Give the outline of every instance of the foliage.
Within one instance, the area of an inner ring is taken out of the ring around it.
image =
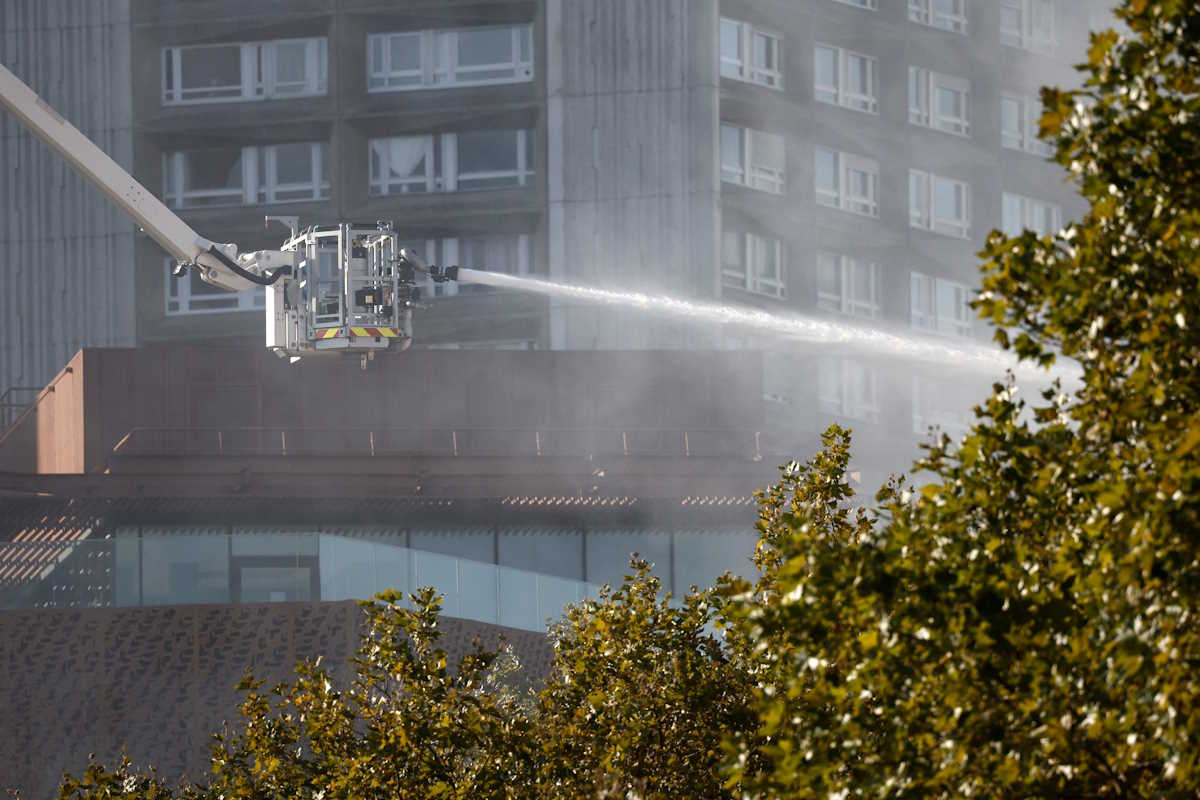
[[[640,561],[622,586],[573,608],[551,634],[556,653],[551,675],[536,693],[517,691],[505,654],[477,649],[452,669],[438,646],[437,600],[426,590],[407,611],[393,593],[366,604],[368,627],[352,687],[337,691],[319,662],[300,666],[296,681],[265,693],[247,678],[242,727],[217,738],[210,786],[182,788],[183,797],[1134,797],[1200,796],[1200,327],[1200,9],[1190,0],[1126,0],[1117,12],[1128,32],[1094,34],[1081,92],[1045,91],[1042,129],[1091,206],[1082,220],[1051,236],[989,237],[979,311],[996,324],[999,342],[1046,366],[1067,356],[1083,368],[1078,387],[1054,387],[1027,405],[1010,382],[997,385],[962,442],[935,441],[916,466],[934,480],[917,490],[896,479],[881,489],[872,508],[856,508],[849,483],[850,433],[833,426],[812,461],[787,465],[780,482],[761,496],[756,582],[725,578],[716,587],[672,602]],[[123,764],[112,774],[97,765],[62,787],[63,798],[169,796],[159,782]]]
[[[516,662],[508,650],[486,651],[478,647],[452,668],[438,644],[440,600],[429,588],[411,597],[411,609],[392,591],[362,604],[368,618],[350,689],[341,692],[319,660],[298,665],[296,681],[263,691],[262,683],[249,677],[242,681],[241,725],[215,736],[210,782],[180,788],[183,798],[424,798],[584,797],[699,798],[724,796],[717,769],[727,731],[752,731],[755,717],[748,704],[750,679],[733,665],[710,630],[716,609],[709,592],[694,591],[680,603],[671,602],[645,562],[635,559],[623,585],[572,608],[550,633],[556,651],[551,673],[538,692],[521,691]],[[114,773],[92,763],[83,780],[67,779],[61,791],[62,798],[173,797],[162,783],[134,772],[125,760]]]
[[[755,717],[748,703],[753,680],[722,647],[709,626],[717,610],[710,592],[693,591],[678,604],[669,601],[647,563],[634,559],[634,572],[615,592],[604,589],[599,599],[573,607],[552,634],[557,649],[553,671],[538,697],[537,724],[542,733],[540,752],[543,797],[711,798],[725,796],[716,769],[722,757],[722,738],[732,732],[753,730]]]
[[[762,525],[772,567],[756,587],[732,584],[732,613],[766,676],[756,697],[760,726],[754,736],[737,739],[730,774],[752,796],[1194,797],[1200,792],[1200,523],[1196,448],[1200,441],[1200,201],[1200,8],[1191,2],[1129,0],[1119,12],[1129,34],[1095,34],[1082,92],[1046,91],[1042,133],[1056,140],[1057,160],[1076,176],[1091,211],[1056,236],[990,237],[980,311],[999,325],[998,341],[1045,365],[1067,355],[1082,365],[1082,383],[1071,398],[1056,387],[1030,406],[1017,399],[1012,384],[998,385],[962,443],[937,442],[918,465],[936,478],[913,496],[896,482],[879,493],[879,512],[842,515],[847,438],[833,430],[819,459],[786,477],[766,503]],[[771,759],[761,772],[739,760],[753,753]]]

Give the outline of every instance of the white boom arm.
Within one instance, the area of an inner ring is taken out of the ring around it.
[[[290,255],[272,251],[239,255],[236,245],[215,243],[202,237],[136,180],[85,135],[72,125],[8,69],[0,63],[0,102],[40,139],[54,150],[78,172],[99,189],[136,221],[138,225],[171,255],[182,263],[199,266],[202,279],[228,291],[236,291],[258,285],[270,285],[280,273],[279,268],[290,265]]]

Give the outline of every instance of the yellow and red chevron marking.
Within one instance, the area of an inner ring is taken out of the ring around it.
[[[316,333],[316,339],[320,340],[324,340],[336,338],[340,332],[340,328],[326,328],[324,329],[318,329]]]
[[[350,335],[354,337],[381,338],[399,338],[399,333],[398,329],[389,327],[349,327]]]

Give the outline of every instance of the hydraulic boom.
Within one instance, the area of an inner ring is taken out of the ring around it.
[[[270,218],[288,222],[292,234],[280,249],[240,253],[236,244],[206,240],[5,67],[0,64],[0,103],[84,177],[110,198],[177,261],[177,276],[194,269],[203,281],[227,291],[239,291],[257,286],[266,287],[266,345],[280,355],[294,359],[318,352],[358,352],[365,359],[379,350],[408,348],[412,339],[412,309],[420,295],[417,272],[436,282],[456,279],[456,268],[441,270],[426,265],[413,253],[402,248],[390,223],[355,224],[345,223],[299,230],[295,218]]]

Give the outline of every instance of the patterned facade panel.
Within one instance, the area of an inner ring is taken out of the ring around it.
[[[353,602],[304,604],[171,606],[154,608],[0,612],[0,738],[0,788],[19,788],[26,797],[52,796],[64,770],[80,775],[91,752],[108,765],[118,760],[123,745],[138,765],[152,764],[170,781],[186,774],[198,779],[206,775],[209,738],[226,721],[234,722],[239,695],[233,688],[248,667],[270,683],[293,678],[292,668],[298,660],[324,655],[323,662],[344,685],[349,676],[348,659],[357,649],[362,613]],[[494,646],[501,630],[534,680],[548,673],[551,652],[543,635],[448,618],[442,623],[443,645],[454,661],[467,652],[475,636],[486,646]]]

